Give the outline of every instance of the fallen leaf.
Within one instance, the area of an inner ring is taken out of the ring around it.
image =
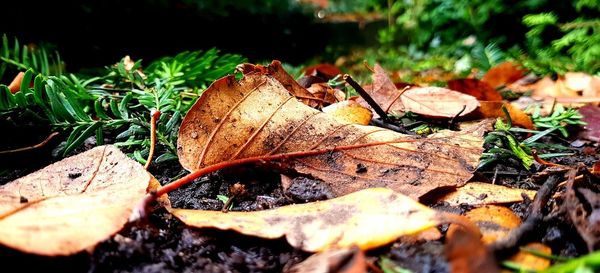
[[[582,120],[588,124],[584,126],[585,131],[583,133],[583,137],[586,139],[598,142],[600,142],[600,107],[591,105],[587,105],[579,109],[579,113],[583,116]]]
[[[525,194],[531,198],[535,196],[536,192],[531,190],[516,189],[488,183],[476,182],[470,182],[465,185],[457,188],[436,198],[434,202],[444,201],[448,203],[452,206],[457,206],[461,204],[466,204],[474,206],[493,204],[500,204],[522,202],[523,200],[522,194]]]
[[[509,257],[509,261],[523,268],[527,271],[536,271],[543,270],[549,267],[551,263],[550,259],[541,257],[539,256],[523,250],[521,250],[510,258]],[[549,255],[553,254],[551,248],[541,243],[533,242],[526,245],[523,247],[525,248]]]
[[[383,68],[377,64],[374,66],[373,83],[370,87],[366,87],[365,90],[379,105],[385,112],[394,112],[401,113],[410,111],[425,116],[443,118],[451,118],[468,114],[478,107],[479,103],[475,97],[445,88],[435,87],[414,87],[404,90],[398,90]],[[365,106],[369,106],[362,98],[357,101]]]
[[[575,179],[576,171],[572,170],[568,174],[566,194],[564,205],[570,219],[573,224],[576,228],[580,235],[586,243],[590,252],[600,249],[600,194],[599,179],[593,175],[584,174],[584,179]]]
[[[324,63],[322,64],[318,64],[310,66],[304,69],[305,76],[306,75],[316,76],[325,79],[323,80],[328,80],[332,79],[338,75],[342,74],[341,70],[335,66],[331,64]]]
[[[25,74],[24,72],[19,72],[11,82],[8,87],[11,93],[13,93],[13,94],[19,91],[20,91],[21,83]]]
[[[8,183],[0,187],[0,244],[28,253],[52,256],[73,254],[92,247],[121,229],[128,220],[133,208],[144,196],[151,180],[151,175],[144,170],[143,166],[130,159],[117,148],[113,146],[101,146],[58,162],[36,172]]]
[[[511,210],[505,207],[493,205],[488,205],[471,210],[464,215],[474,223],[479,226],[482,234],[481,240],[488,245],[507,236],[511,229],[513,229],[519,226],[521,222],[520,218],[514,214]],[[448,230],[448,234],[452,234],[459,227],[455,225],[451,225]]]
[[[315,83],[310,86],[307,90],[315,97],[321,99],[322,103],[320,106],[336,103],[345,100],[345,93],[339,89],[335,89],[331,88],[328,84],[324,83]]]
[[[290,96],[280,83],[268,75],[254,73],[246,75],[239,83],[231,76],[216,81],[207,89],[185,117],[180,128],[178,142],[178,156],[183,167],[192,171],[216,164],[239,159],[264,158],[268,156],[281,155],[286,158],[282,166],[323,181],[331,186],[337,196],[346,194],[369,187],[387,187],[415,198],[435,188],[445,186],[460,186],[472,176],[482,152],[482,134],[489,126],[489,122],[484,122],[460,132],[443,131],[426,138],[403,135],[383,128],[342,123],[324,113],[306,106]]]
[[[265,238],[274,239],[286,236],[288,242],[294,247],[311,252],[323,251],[329,249],[341,249],[356,246],[364,250],[370,249],[387,244],[404,235],[413,234],[447,221],[446,214],[442,212],[438,212],[421,204],[406,196],[385,188],[371,188],[340,197],[323,201],[285,206],[270,210],[247,212],[228,212],[175,209],[171,212],[187,225],[199,228],[215,228],[223,230],[233,230],[243,234]]]
[[[524,77],[526,70],[523,69],[516,64],[511,62],[504,62],[492,68],[484,75],[481,81],[489,84],[492,88],[496,88],[507,85],[520,79]]]
[[[238,65],[238,70],[241,70],[245,75],[255,73],[262,74],[266,74],[271,76],[279,82],[292,95],[299,99],[304,103],[312,107],[322,105],[322,100],[316,97],[305,88],[300,85],[296,80],[284,70],[280,61],[274,60],[272,63],[266,66],[250,64],[244,64]]]
[[[493,255],[483,243],[477,235],[468,232],[461,228],[456,228],[451,231],[453,232],[448,231],[444,252],[447,259],[450,265],[450,272],[465,273],[476,273],[483,272],[490,273],[499,272],[499,269]]]
[[[482,81],[475,79],[458,79],[448,81],[447,84],[449,89],[473,96],[481,101],[502,101],[503,99],[499,92],[488,84]]]
[[[327,114],[339,121],[343,123],[350,123],[355,124],[368,125],[371,120],[373,115],[371,111],[365,107],[353,100],[346,100],[328,106],[323,108],[322,111]]]
[[[564,76],[564,84],[567,89],[573,90],[579,93],[584,97],[600,97],[600,77],[591,75],[581,72],[567,72]]]
[[[503,105],[505,107],[509,114],[514,125],[529,129],[534,129],[534,125],[531,119],[531,117],[522,110],[517,107],[513,106],[512,103],[508,103],[500,101],[480,101],[480,107],[468,116],[476,119],[487,118],[506,118],[506,115],[502,109]]]
[[[367,265],[364,253],[358,247],[354,247],[350,249],[335,249],[317,253],[312,255],[305,260],[295,265],[287,272],[292,273],[367,273]]]

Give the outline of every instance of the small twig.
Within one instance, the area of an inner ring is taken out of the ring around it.
[[[7,154],[21,152],[36,149],[42,147],[47,144],[50,140],[59,134],[58,132],[53,132],[41,142],[37,144],[30,146],[15,149],[0,151],[0,155],[3,154]]]
[[[150,132],[150,145],[149,154],[145,164],[144,168],[147,169],[151,163],[154,153],[156,141],[156,125],[157,121],[160,117],[160,113],[161,114],[159,110],[152,110],[151,114],[150,127],[151,125]]]
[[[466,107],[466,105],[463,105],[463,108],[451,119],[450,119],[449,123],[449,127],[454,127],[456,118],[457,118],[465,111]]]
[[[530,151],[532,152],[532,156],[536,162],[542,165],[553,167],[564,167],[564,165],[559,164],[546,161],[547,160],[542,159],[538,156],[537,152],[534,148]]]
[[[387,113],[383,110],[371,96],[360,86],[357,82],[353,80],[351,76],[347,74],[346,73],[343,77],[344,80],[357,91],[360,95],[373,109],[381,118],[384,121],[388,121]]]
[[[560,176],[552,174],[540,188],[536,194],[531,206],[530,212],[526,220],[518,227],[510,231],[510,233],[502,240],[497,241],[490,247],[498,256],[504,256],[517,247],[525,240],[526,236],[536,228],[538,224],[542,222],[544,218],[544,214],[543,210],[559,182]]]
[[[375,118],[371,120],[371,123],[376,126],[392,130],[400,133],[412,135],[416,135],[416,133],[409,130],[405,127],[397,124],[384,122],[383,120]]]

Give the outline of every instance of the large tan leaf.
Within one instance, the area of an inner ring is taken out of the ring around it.
[[[133,207],[143,198],[150,183],[151,177],[140,164],[130,159],[117,148],[113,146],[101,146],[53,164],[41,170],[11,182],[0,187],[0,244],[22,251],[42,255],[69,255],[94,246],[122,228],[129,218]]]
[[[435,199],[437,201],[444,201],[453,206],[457,206],[461,204],[467,204],[475,206],[490,204],[499,204],[520,202],[524,201],[522,195],[525,194],[530,198],[534,197],[536,192],[531,190],[526,190],[506,187],[504,186],[487,183],[477,182],[469,182],[469,183],[450,192],[444,194]]]
[[[229,212],[174,209],[171,213],[188,225],[201,228],[215,228],[225,230],[234,230],[243,234],[273,239],[285,236],[291,245],[306,251],[315,252],[329,249],[348,248],[355,245],[362,249],[371,249],[394,241],[397,237],[418,232],[447,221],[446,214],[438,212],[418,203],[410,198],[385,188],[374,188],[364,190],[341,197],[324,201],[286,206],[270,210],[250,212]]]
[[[376,63],[374,70],[373,79],[373,85],[364,89],[379,105],[385,112],[412,112],[423,115],[433,117],[451,118],[458,115],[463,116],[475,110],[479,105],[478,101],[475,97],[445,88],[435,87],[413,87],[406,90],[398,90],[383,68]],[[361,104],[366,105],[363,99],[358,99]]]
[[[343,123],[321,112],[299,102],[276,80],[267,74],[251,73],[238,82],[232,77],[225,77],[213,83],[190,110],[181,124],[178,142],[178,152],[181,164],[188,170],[195,170],[216,164],[238,159],[262,157],[279,154],[295,154],[286,160],[284,166],[303,174],[311,175],[328,183],[338,196],[371,187],[387,187],[415,198],[437,187],[462,185],[471,177],[482,151],[482,134],[486,127],[483,123],[461,132],[444,131],[429,138],[420,138],[401,134],[377,127]]]

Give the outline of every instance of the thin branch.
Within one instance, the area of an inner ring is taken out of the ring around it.
[[[361,97],[365,100],[382,119],[382,120],[387,121],[388,119],[387,114],[370,95],[355,81],[354,81],[350,75],[346,74],[342,78],[359,93]]]
[[[490,247],[498,256],[504,256],[509,253],[522,243],[526,238],[527,235],[533,231],[542,221],[544,217],[543,209],[545,208],[548,201],[558,184],[560,176],[558,175],[551,175],[540,188],[536,194],[531,206],[531,210],[526,220],[518,227],[510,231],[510,233],[502,240],[497,241]]]
[[[3,154],[7,154],[21,152],[36,149],[42,147],[47,144],[50,140],[59,134],[58,132],[53,132],[41,142],[37,144],[30,146],[15,149],[0,151],[0,155]]]

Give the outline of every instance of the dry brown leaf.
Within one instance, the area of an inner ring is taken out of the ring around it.
[[[519,226],[521,222],[520,218],[517,216],[508,208],[494,205],[487,205],[482,207],[473,209],[465,214],[466,217],[477,225],[478,225],[483,235],[481,239],[485,244],[490,244],[507,236],[511,229],[513,229]],[[459,227],[455,225],[451,225],[448,231],[448,234],[452,234]]]
[[[322,63],[323,64],[318,64],[310,66],[304,69],[304,71],[305,75],[316,76],[317,76],[324,79],[324,80],[328,80],[332,79],[338,75],[342,74],[342,71],[338,68],[332,64]]]
[[[508,112],[511,118],[513,124],[525,128],[530,129],[534,129],[534,126],[530,116],[525,113],[524,111],[519,108],[514,106],[510,103],[499,101],[480,101],[480,107],[473,112],[470,117],[481,119],[479,118],[505,118],[506,116],[502,108],[503,105]]]
[[[348,248],[356,245],[361,249],[370,249],[392,242],[399,236],[411,234],[437,225],[444,221],[443,213],[439,213],[419,203],[408,197],[385,188],[372,188],[353,193],[345,196],[318,202],[285,206],[270,210],[250,212],[228,212],[175,209],[171,212],[187,225],[200,228],[215,228],[225,230],[234,230],[243,234],[273,239],[285,236],[290,244],[305,251],[313,252],[331,249]]]
[[[374,66],[373,83],[370,87],[366,87],[365,90],[381,107],[386,112],[396,112],[401,113],[410,111],[425,116],[443,118],[451,118],[468,114],[478,107],[479,103],[475,97],[445,88],[435,87],[413,87],[406,90],[398,90],[383,68],[377,64]],[[365,106],[369,106],[362,98],[357,101]]]
[[[535,255],[521,249],[517,254],[514,255],[508,260],[520,266],[528,271],[538,271],[543,270],[549,267],[551,263],[550,259],[545,258]],[[549,255],[553,254],[551,248],[541,243],[529,243],[523,247],[525,248],[537,251]],[[513,272],[511,271],[506,271],[506,270],[502,272]]]
[[[280,83],[268,75],[254,73],[247,75],[239,82],[230,76],[216,81],[207,89],[188,113],[181,124],[178,141],[178,154],[182,166],[189,170],[197,170],[203,167],[238,159],[264,157],[270,155],[295,153],[294,157],[288,156],[283,166],[324,181],[331,186],[337,196],[346,194],[369,187],[387,187],[415,198],[435,188],[445,186],[460,186],[472,176],[482,151],[482,133],[490,126],[488,122],[481,123],[461,132],[443,131],[426,138],[403,135],[383,128],[342,123],[324,113],[306,106],[290,96]]]
[[[292,273],[367,273],[367,262],[364,254],[357,246],[350,249],[334,249],[314,254],[305,260],[295,265],[287,272]]]
[[[339,89],[335,89],[331,88],[328,84],[324,83],[313,83],[307,90],[314,96],[321,99],[323,105],[333,104],[345,100],[345,93]]]
[[[282,65],[280,61],[274,60],[273,59],[272,63],[266,66],[250,64],[244,64],[238,65],[238,70],[241,70],[245,74],[250,74],[255,73],[262,74],[266,74],[271,76],[279,82],[292,95],[300,99],[304,103],[312,107],[315,107],[321,105],[322,107],[322,100],[311,93],[307,89],[303,87],[290,75],[284,70]]]
[[[101,146],[53,164],[41,170],[11,182],[0,187],[0,244],[25,252],[49,256],[73,254],[93,246],[120,230],[129,218],[133,207],[144,197],[152,176],[138,163],[130,159],[117,148],[113,146]]]
[[[444,201],[448,203],[452,206],[457,206],[461,204],[467,204],[475,206],[491,204],[499,204],[520,202],[524,201],[522,195],[523,193],[533,199],[536,193],[536,191],[511,188],[503,186],[479,182],[470,182],[465,185],[443,195],[437,198],[436,201]]]
[[[476,79],[459,79],[455,80],[447,81],[448,88],[463,93],[473,96],[481,101],[502,101],[503,99],[499,92],[488,84],[484,82],[480,81]]]
[[[491,273],[499,272],[499,269],[493,255],[476,234],[470,233],[461,228],[457,228],[454,226],[450,226],[453,227],[452,231],[448,230],[446,243],[444,249],[445,255],[450,265],[450,272],[457,273],[478,273],[482,272]]]
[[[492,88],[496,88],[507,85],[520,79],[524,77],[526,71],[520,67],[516,64],[511,62],[504,62],[494,67],[487,71],[487,72],[482,79],[482,82],[489,84]]]
[[[342,102],[335,103],[323,108],[322,111],[327,114],[339,121],[343,123],[351,123],[355,124],[368,125],[371,120],[373,115],[371,111],[367,108],[352,100],[340,101]]]
[[[600,192],[599,179],[593,175],[585,174],[583,179],[575,179],[576,171],[572,170],[568,174],[566,194],[565,202],[563,203],[564,209],[568,212],[568,216],[580,235],[586,243],[590,252],[600,249]]]

